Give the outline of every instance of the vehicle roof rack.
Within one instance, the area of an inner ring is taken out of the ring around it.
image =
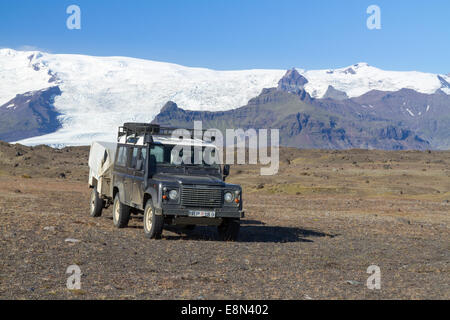
[[[119,127],[118,137],[120,138],[120,137],[124,135],[128,136],[133,134],[138,135],[146,134],[147,133],[152,135],[157,134],[159,134],[160,130],[160,126],[158,125],[151,124],[145,123],[124,123],[124,125]]]
[[[119,127],[118,135],[118,139],[123,136],[128,136],[133,135],[138,136],[142,135],[147,136],[157,135],[164,136],[172,136],[172,134],[175,130],[182,129],[188,130],[190,132],[191,138],[194,138],[194,129],[182,128],[163,127],[157,124],[145,123],[124,123],[124,125]],[[205,132],[207,130],[202,130],[202,137]]]

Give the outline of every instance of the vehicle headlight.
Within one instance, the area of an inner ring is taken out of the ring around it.
[[[234,198],[233,194],[230,192],[226,192],[224,196],[225,201],[228,202],[232,202]]]
[[[178,197],[178,191],[176,190],[171,190],[169,193],[169,198],[172,200],[176,200]]]

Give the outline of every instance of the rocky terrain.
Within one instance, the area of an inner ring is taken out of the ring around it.
[[[88,147],[57,149],[40,146],[35,148],[0,143],[0,299],[311,299],[450,299],[450,239],[449,226],[450,200],[450,152],[387,151],[336,151],[281,149],[281,171],[274,177],[260,177],[258,166],[233,166],[229,181],[243,184],[246,216],[242,223],[240,240],[236,242],[220,242],[213,227],[199,227],[192,231],[173,228],[164,231],[162,240],[149,240],[144,238],[141,218],[135,217],[127,229],[114,229],[110,209],[106,210],[101,218],[89,218],[89,190],[87,186],[87,169]],[[82,268],[81,290],[70,291],[66,287],[67,267],[74,264]],[[381,270],[381,290],[370,290],[366,287],[367,267],[377,265]]]
[[[348,149],[419,150],[435,149],[446,150],[450,149],[450,97],[440,89],[431,94],[420,93],[410,89],[402,89],[398,91],[389,91],[372,90],[358,97],[349,98],[346,93],[329,86],[323,98],[314,98],[306,91],[305,86],[308,82],[295,68],[288,71],[275,88],[264,89],[260,95],[250,100],[247,105],[233,110],[213,112],[209,111],[195,111],[185,110],[173,102],[167,102],[153,121],[158,124],[183,128],[191,126],[193,120],[202,121],[204,128],[216,128],[224,132],[228,128],[257,129],[268,129],[272,128],[280,130],[280,145],[299,148],[338,149]]]
[[[53,104],[56,96],[62,95],[59,86],[50,87],[51,88],[31,92],[27,92],[23,94],[17,94],[15,98],[0,106],[0,139],[6,141],[16,141],[53,132],[61,128],[61,124],[58,118],[60,115],[55,109]]]

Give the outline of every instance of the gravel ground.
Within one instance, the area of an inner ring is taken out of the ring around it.
[[[149,240],[144,237],[141,218],[137,216],[131,220],[128,228],[118,230],[113,227],[111,209],[105,210],[101,218],[89,218],[89,190],[84,179],[85,172],[72,169],[67,178],[39,176],[33,164],[30,176],[12,171],[0,175],[0,299],[321,299],[450,299],[450,236],[448,228],[450,205],[445,199],[448,194],[444,171],[439,198],[428,199],[423,192],[413,196],[394,196],[387,194],[371,196],[365,194],[322,192],[305,192],[305,186],[298,192],[283,192],[283,181],[289,181],[286,169],[281,170],[278,180],[250,180],[251,172],[246,167],[232,170],[236,174],[235,183],[245,179],[244,190],[246,217],[242,222],[240,240],[236,242],[220,242],[214,227],[199,227],[192,231],[173,228],[164,231],[162,240]],[[67,268],[74,264],[79,266],[82,273],[80,291],[66,289]],[[367,268],[372,265],[380,266],[381,273],[381,290],[369,290],[366,286]],[[327,185],[340,183],[328,161],[326,167],[328,174]],[[314,175],[302,175],[306,169],[302,163],[300,168],[290,168],[306,179],[313,179]],[[385,178],[376,178],[378,171],[366,173],[362,182],[369,176],[372,184]],[[322,176],[318,168],[310,166],[317,176]],[[321,186],[314,180],[309,180],[316,188]],[[66,242],[68,238],[80,240],[74,243]],[[419,167],[414,172],[424,173]]]

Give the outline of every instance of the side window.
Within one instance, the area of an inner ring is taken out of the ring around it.
[[[163,163],[164,161],[164,148],[161,146],[156,146],[156,145],[151,148],[150,153],[151,156],[154,156],[156,163]]]
[[[126,148],[123,146],[122,146],[120,147],[119,148],[116,163],[117,165],[121,166],[125,166],[126,164]]]
[[[132,159],[130,159],[132,155],[132,152],[133,148],[131,147],[127,147],[126,149],[124,162],[124,166],[130,166],[130,161]],[[128,160],[129,158],[130,160]]]
[[[131,162],[130,160],[129,168],[135,169],[141,172],[144,168],[145,160],[146,160],[147,150],[144,148],[139,147],[135,147],[132,149],[131,158]]]
[[[137,161],[136,168],[136,170],[144,170],[144,167],[146,162],[147,150],[146,148],[142,148],[140,153],[140,157]]]
[[[133,150],[131,159],[130,168],[136,168],[137,170],[137,163],[139,159],[140,155],[140,148],[135,147]]]

